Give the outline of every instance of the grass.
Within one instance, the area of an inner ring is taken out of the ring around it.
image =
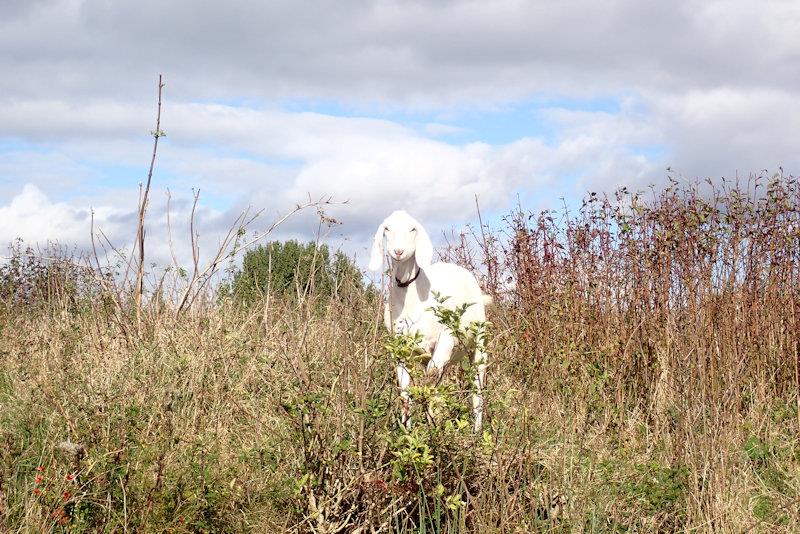
[[[448,258],[473,268],[498,303],[491,310],[489,386],[486,395],[486,432],[475,436],[468,422],[468,383],[452,371],[441,385],[420,382],[412,431],[402,429],[390,347],[400,346],[383,331],[380,303],[368,292],[340,288],[329,302],[276,296],[249,306],[226,300],[178,315],[155,298],[140,315],[106,296],[103,287],[67,260],[38,262],[22,254],[0,274],[0,530],[11,532],[638,532],[795,532],[800,530],[800,418],[798,414],[798,340],[800,336],[800,201],[796,179],[780,177],[712,188],[675,186],[648,196],[623,193],[611,199],[590,195],[580,213],[511,214],[506,228],[447,249]]]

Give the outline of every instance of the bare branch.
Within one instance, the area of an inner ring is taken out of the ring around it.
[[[239,246],[235,245],[235,240],[242,230],[258,216],[259,211],[255,216],[248,218],[249,209],[240,214],[229,228],[214,257],[208,265],[201,271],[197,270],[185,288],[179,301],[176,310],[177,315],[189,308],[217,271],[219,265],[255,244],[267,236],[288,219],[296,213],[305,209],[334,203],[330,197],[317,200],[310,200],[303,204],[297,204],[292,210],[280,217],[267,229]],[[196,244],[193,240],[193,249],[196,249]]]
[[[155,130],[151,132],[154,138],[153,150],[145,188],[140,204],[139,211],[139,218],[137,234],[139,254],[139,260],[135,290],[135,295],[137,310],[137,316],[140,316],[141,310],[141,302],[144,290],[145,239],[145,229],[144,224],[149,195],[159,139],[166,134],[160,128],[160,124],[162,100],[162,91],[165,84],[162,81],[162,75],[159,75],[158,90],[158,99],[156,125]]]

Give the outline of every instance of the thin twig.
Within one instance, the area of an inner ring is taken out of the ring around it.
[[[168,244],[173,264],[176,272],[179,270],[179,265],[176,256],[173,243],[172,236],[172,230],[170,214],[171,208],[171,192],[167,188],[166,193],[167,200],[166,213],[167,226]]]
[[[311,200],[303,204],[298,204],[291,211],[280,217],[267,229],[243,244],[231,247],[242,229],[256,218],[260,212],[248,219],[249,209],[238,216],[223,239],[214,257],[206,267],[196,272],[185,288],[175,310],[176,316],[191,307],[193,303],[222,263],[244,250],[255,244],[271,233],[294,214],[310,207],[334,203],[331,198],[323,198],[315,201]],[[193,248],[197,247],[197,243],[193,241]]]

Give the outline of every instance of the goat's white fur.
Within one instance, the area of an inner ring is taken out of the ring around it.
[[[432,355],[427,365],[426,373],[440,376],[449,364],[457,362],[466,355],[466,348],[456,345],[456,340],[450,331],[439,322],[430,308],[438,305],[433,296],[434,291],[447,298],[444,305],[452,309],[466,303],[471,303],[462,317],[462,325],[468,325],[473,321],[485,321],[485,306],[492,300],[483,294],[475,277],[467,270],[457,265],[443,262],[432,263],[433,247],[430,239],[421,224],[404,211],[395,211],[380,224],[375,234],[369,266],[371,270],[379,270],[383,265],[384,254],[388,253],[391,265],[391,281],[388,301],[385,307],[384,319],[388,331],[398,333],[421,333],[423,337],[421,348]],[[479,349],[469,356],[477,368],[472,399],[475,431],[479,431],[482,425],[483,407],[482,391],[485,384],[487,354]],[[408,423],[410,401],[407,390],[411,382],[411,377],[403,362],[397,365],[397,376],[403,402],[403,422]],[[414,277],[419,268],[419,276],[406,287],[399,287],[394,279],[406,282]]]

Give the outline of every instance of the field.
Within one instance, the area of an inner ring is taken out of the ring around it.
[[[149,297],[139,307],[132,293],[109,294],[106,273],[73,257],[37,258],[16,247],[0,278],[0,529],[5,532],[497,532],[799,532],[800,523],[800,185],[794,177],[753,177],[740,183],[677,185],[645,193],[589,194],[579,212],[511,213],[501,228],[478,227],[454,235],[442,256],[473,269],[492,296],[485,432],[474,434],[469,423],[467,383],[455,368],[441,384],[419,382],[412,431],[401,429],[393,366],[404,340],[391,339],[382,325],[380,290],[341,283],[325,300],[308,291],[265,295],[252,304],[229,298],[200,300],[179,314],[168,299]]]

